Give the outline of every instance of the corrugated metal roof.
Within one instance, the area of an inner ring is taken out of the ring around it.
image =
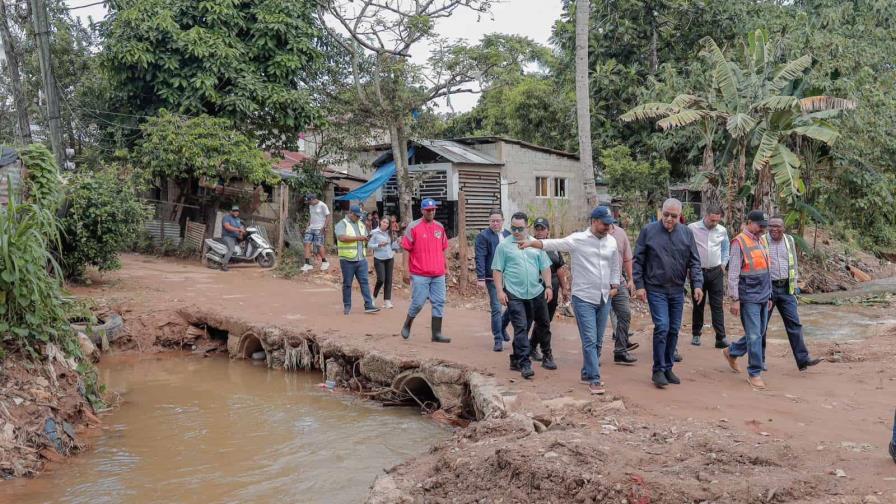
[[[457,142],[445,140],[422,140],[414,142],[436,153],[454,163],[474,164],[483,165],[501,165],[502,163],[489,156]]]

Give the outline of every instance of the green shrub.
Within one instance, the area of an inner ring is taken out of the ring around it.
[[[137,199],[135,188],[128,182],[121,180],[113,170],[108,168],[100,171],[77,174],[69,180],[67,197],[68,205],[67,213],[62,220],[63,230],[63,244],[62,265],[68,278],[81,278],[87,266],[96,266],[101,272],[120,268],[118,253],[131,243],[135,236],[139,236],[143,228],[143,223],[148,215],[148,208]]]

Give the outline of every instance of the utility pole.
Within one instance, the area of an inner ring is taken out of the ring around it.
[[[19,61],[9,23],[11,19],[4,1],[0,0],[0,44],[3,48],[9,73],[10,81],[17,120],[16,141],[23,145],[32,143],[28,111],[28,104],[23,91],[19,69]]]
[[[64,148],[62,138],[61,119],[56,82],[52,70],[49,35],[49,25],[46,0],[30,0],[42,77],[47,104],[50,143],[60,170],[63,166],[65,158]]]

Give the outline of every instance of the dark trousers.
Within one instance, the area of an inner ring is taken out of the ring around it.
[[[551,301],[547,305],[549,322],[552,322],[555,315],[558,304],[559,286],[559,282],[552,287],[552,292],[553,296]],[[542,351],[546,351],[551,352],[550,341],[549,337],[547,342],[543,344],[536,336],[533,331],[530,340],[530,349],[535,350],[540,344]],[[529,321],[529,327],[530,333],[534,321],[530,318]]]
[[[654,326],[653,337],[653,371],[671,371],[674,364],[674,354],[677,346],[678,336],[681,324],[684,301],[684,291],[674,293],[648,290],[647,293],[649,309]]]
[[[694,299],[692,294],[693,307],[692,316],[692,336],[700,336],[704,322],[704,315],[706,302],[709,301],[713,327],[715,334],[716,341],[722,341],[726,337],[724,321],[724,309],[723,305],[724,295],[724,272],[720,266],[703,270],[704,283],[703,286],[704,296],[698,304]]]
[[[798,303],[795,295],[789,293],[789,282],[785,282],[782,286],[773,285],[772,290],[772,310],[776,307],[782,318],[791,348],[794,357],[798,367],[802,366],[810,360],[810,354],[805,344],[803,334],[798,312]],[[767,329],[763,334],[762,341],[763,362],[765,362],[766,344]],[[771,317],[771,309],[768,316]]]
[[[383,260],[374,258],[374,266],[376,274],[376,281],[373,293],[373,298],[377,297],[381,288],[383,288],[384,296],[384,300],[390,301],[392,296],[393,273],[394,265],[394,258],[387,259]]]
[[[514,331],[513,343],[513,352],[510,358],[512,362],[516,362],[521,368],[531,365],[528,332],[530,320],[533,324],[533,340],[541,345],[543,352],[551,352],[550,346],[551,336],[547,305],[543,292],[534,298],[526,300],[517,297],[504,290],[507,294],[509,319]]]
[[[629,338],[628,333],[631,319],[630,296],[628,289],[624,282],[618,289],[617,295],[611,299],[611,306],[616,318],[616,324],[613,336],[614,340],[614,354],[619,355],[626,353],[629,343]]]

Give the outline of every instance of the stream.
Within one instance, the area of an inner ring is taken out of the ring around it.
[[[388,408],[319,387],[319,373],[287,373],[247,361],[232,361],[223,356],[204,359],[192,356],[157,355],[140,357],[105,356],[100,366],[101,381],[121,399],[121,405],[103,418],[104,431],[90,439],[91,448],[61,464],[55,465],[36,479],[0,482],[0,501],[19,504],[42,503],[252,503],[283,502],[361,503],[374,479],[387,468],[423,452],[437,442],[450,436],[450,432],[409,408]]]

